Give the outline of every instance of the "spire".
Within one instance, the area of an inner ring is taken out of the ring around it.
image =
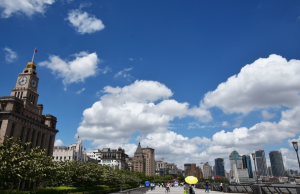
[[[139,143],[135,153],[142,153],[142,151],[141,146],[139,141]]]

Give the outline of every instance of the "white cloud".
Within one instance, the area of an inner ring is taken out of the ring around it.
[[[94,15],[89,14],[86,12],[82,12],[81,10],[77,9],[75,10],[73,10],[69,11],[67,20],[68,20],[78,33],[83,34],[87,33],[90,34],[101,30],[105,28],[105,27],[101,20],[96,18]]]
[[[54,144],[54,146],[64,146],[64,143],[61,141],[63,140],[57,139]]]
[[[56,1],[54,0],[1,0],[0,5],[0,10],[2,10],[1,17],[6,18],[8,18],[12,16],[12,14],[24,14],[28,16],[29,17],[37,13],[44,14],[49,4],[50,5],[52,4]]]
[[[11,49],[7,47],[6,47],[3,49],[5,53],[5,60],[9,63],[15,62],[18,58],[18,56],[16,52]]]
[[[85,7],[90,7],[92,5],[91,2],[83,2],[85,3],[81,3],[79,7],[79,9],[81,9]]]
[[[226,82],[222,83],[213,91],[206,93],[204,98],[201,102],[202,105],[207,108],[214,107],[219,107],[226,113],[241,113],[246,114],[251,111],[270,107],[274,107],[282,105],[288,107],[293,107],[300,104],[300,60],[292,60],[288,61],[280,56],[274,54],[266,58],[261,58],[250,64],[243,67],[238,75],[235,75],[229,78]]]
[[[76,92],[76,94],[81,94],[84,90],[85,92],[85,88],[82,88],[82,89]]]
[[[264,120],[268,120],[274,118],[275,114],[272,114],[265,110],[262,110],[261,113]]]
[[[100,97],[100,101],[95,102],[91,108],[86,109],[83,113],[83,120],[77,130],[80,136],[84,139],[97,140],[102,142],[102,144],[108,143],[112,141],[124,142],[126,143],[130,139],[132,134],[138,131],[144,136],[151,133],[162,133],[166,132],[170,123],[175,117],[179,118],[191,116],[203,121],[211,120],[210,112],[196,107],[189,108],[188,103],[180,103],[172,99],[169,99],[173,94],[171,90],[161,83],[153,81],[136,81],[132,84],[124,87],[123,88],[117,87],[106,86],[103,90],[104,95]]]
[[[222,126],[227,127],[225,126],[229,126],[229,123],[227,121],[223,121],[222,124]]]
[[[280,150],[282,154],[284,165],[285,169],[292,169],[296,170],[297,169],[298,171],[299,166],[296,153],[294,150],[290,150],[285,148],[281,148]]]
[[[99,60],[96,53],[92,53],[90,54],[84,51],[74,55],[76,57],[74,60],[70,61],[66,61],[62,59],[58,56],[52,55],[49,56],[49,61],[45,61],[38,64],[44,66],[45,66],[53,71],[51,72],[58,77],[63,78],[63,83],[65,87],[65,91],[68,85],[72,83],[84,82],[85,79],[91,76],[95,76],[97,72]]]
[[[117,78],[117,77],[121,77],[128,78],[128,79],[133,78],[129,73],[126,73],[132,70],[132,66],[131,68],[125,68],[121,71],[120,71],[117,73],[116,73],[114,77]]]
[[[111,71],[111,67],[110,69],[107,65],[105,68],[100,70],[102,74],[105,74]]]

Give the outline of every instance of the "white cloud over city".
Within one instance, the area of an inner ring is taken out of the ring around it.
[[[10,48],[8,47],[6,47],[3,49],[5,54],[5,58],[6,62],[10,63],[15,62],[18,58],[18,57],[17,53]]]
[[[189,102],[179,102],[172,98],[173,92],[164,84],[153,81],[138,80],[131,84],[123,87],[116,87],[106,86],[101,92],[100,100],[94,103],[92,107],[86,109],[83,113],[83,120],[77,130],[78,134],[84,139],[92,140],[92,144],[98,147],[108,146],[116,148],[120,145],[129,149],[128,154],[132,156],[136,148],[136,144],[129,143],[133,134],[139,134],[135,140],[140,141],[142,146],[154,147],[158,159],[164,157],[167,161],[171,161],[181,165],[186,161],[197,163],[207,161],[213,162],[215,158],[222,157],[227,161],[226,167],[228,170],[228,156],[233,150],[237,150],[240,154],[248,154],[254,150],[263,149],[267,145],[282,144],[299,134],[300,116],[299,94],[300,90],[300,62],[296,60],[287,60],[277,55],[270,55],[270,57],[257,60],[253,63],[242,68],[239,74],[230,78],[225,82],[219,85],[216,90],[206,93],[199,107],[190,107]],[[231,126],[227,120],[215,125],[225,128],[215,132],[210,138],[201,133],[194,137],[187,137],[178,132],[170,131],[169,127],[175,118],[195,117],[197,121],[189,123],[188,128],[194,130],[213,129],[211,122],[212,118],[210,107],[217,107],[223,110],[226,114],[238,113]],[[258,115],[262,120],[250,127],[241,126],[243,117],[251,111],[257,111]],[[281,148],[287,168],[292,167],[293,160],[289,160],[290,150],[285,148]],[[278,115],[278,122],[271,122],[267,120],[274,118],[276,114],[271,112],[272,108],[280,109],[284,107]],[[230,130],[230,126],[235,128]]]
[[[221,108],[226,113],[241,113],[246,114],[254,110],[270,107],[279,107],[281,106],[292,107],[300,105],[300,60],[292,60],[288,61],[284,58],[278,55],[273,54],[266,58],[261,58],[250,64],[244,66],[238,74],[230,77],[227,81],[222,83],[213,91],[206,93],[204,98],[201,103],[207,108],[214,107]]]
[[[56,1],[54,0],[1,0],[0,5],[1,17],[4,18],[8,18],[12,16],[13,15],[25,15],[29,17],[30,17],[35,14],[39,13],[40,14],[44,14],[49,6],[50,5],[51,5]]]
[[[54,55],[50,55],[49,57],[49,61],[44,61],[39,63],[38,65],[47,67],[47,68],[51,69],[53,74],[57,77],[63,79],[64,89],[66,90],[68,85],[72,83],[84,82],[85,79],[89,77],[94,76],[97,74],[98,69],[98,65],[100,61],[96,53],[90,53],[83,51],[81,52],[72,56],[76,58],[72,60],[66,60],[62,59],[58,56]]]
[[[76,10],[71,10],[69,11],[67,19],[70,23],[75,29],[79,34],[89,34],[94,33],[98,31],[103,30],[105,27],[101,20],[90,14],[86,12],[84,12],[80,9],[74,9]]]

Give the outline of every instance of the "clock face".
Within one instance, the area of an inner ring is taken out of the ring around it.
[[[21,77],[19,80],[19,84],[22,85],[26,84],[27,80],[27,77]]]
[[[37,85],[37,83],[35,79],[31,79],[30,85],[31,83],[31,87],[35,88]]]

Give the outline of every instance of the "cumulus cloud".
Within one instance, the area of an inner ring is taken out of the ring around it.
[[[114,77],[116,78],[118,77],[129,78],[127,79],[134,78],[128,73],[126,73],[132,70],[132,66],[131,68],[125,68],[121,71],[120,71],[117,73],[116,73]]]
[[[180,118],[188,116],[191,116],[203,121],[207,121],[211,119],[210,113],[206,110],[196,107],[189,108],[189,104],[185,102],[181,103],[169,98],[173,95],[172,91],[164,85],[158,82],[152,81],[140,81],[136,80],[133,84],[123,87],[124,88],[107,86],[103,90],[104,95],[102,95],[99,101],[95,102],[91,108],[86,109],[83,113],[83,120],[77,130],[79,134],[83,139],[100,140],[104,143],[118,140],[118,142],[128,142],[134,132],[139,132],[144,136],[151,133],[160,133],[167,132],[167,129],[170,123],[175,117]]]
[[[81,94],[84,90],[85,92],[85,88],[82,88],[82,89],[76,92],[76,94]]]
[[[52,70],[52,73],[58,77],[63,79],[63,83],[66,91],[68,85],[72,83],[84,82],[85,79],[91,76],[95,76],[97,73],[99,60],[96,53],[92,53],[90,54],[84,51],[81,52],[77,54],[74,54],[75,58],[74,60],[70,61],[64,60],[62,59],[58,56],[54,55],[50,55],[49,57],[49,61],[45,61],[38,64],[41,66],[44,66]]]
[[[261,58],[250,64],[243,67],[238,75],[231,76],[227,81],[222,83],[213,91],[206,93],[204,98],[201,102],[202,105],[208,108],[213,107],[218,107],[227,113],[241,113],[246,114],[253,110],[261,109],[265,108],[278,106],[282,105],[288,107],[293,107],[300,104],[300,60],[292,60],[288,61],[282,57],[274,54],[266,58]]]
[[[15,62],[18,58],[18,56],[16,52],[11,49],[7,47],[6,47],[3,49],[5,53],[5,58],[6,62],[10,63]]]
[[[281,148],[280,150],[282,155],[285,169],[287,168],[292,169],[298,169],[299,167],[299,166],[296,153],[294,150],[290,150],[285,148]]]
[[[110,69],[107,65],[104,69],[100,69],[101,73],[104,74],[105,74],[111,71],[111,67]]]
[[[61,141],[63,140],[58,139],[56,140],[55,141],[54,146],[63,146],[65,144]]]
[[[54,3],[56,1],[54,0],[1,0],[0,7],[1,12],[2,10],[1,17],[5,18],[9,18],[10,17],[14,14],[24,14],[29,17],[37,13],[44,14],[48,6]]]
[[[96,18],[95,16],[82,11],[79,9],[75,9],[77,10],[70,10],[68,14],[68,18],[65,20],[68,20],[78,33],[83,34],[87,33],[90,34],[104,29],[105,27],[101,20]]]
[[[262,110],[261,113],[264,120],[268,120],[274,118],[275,114],[272,114],[265,110]]]

